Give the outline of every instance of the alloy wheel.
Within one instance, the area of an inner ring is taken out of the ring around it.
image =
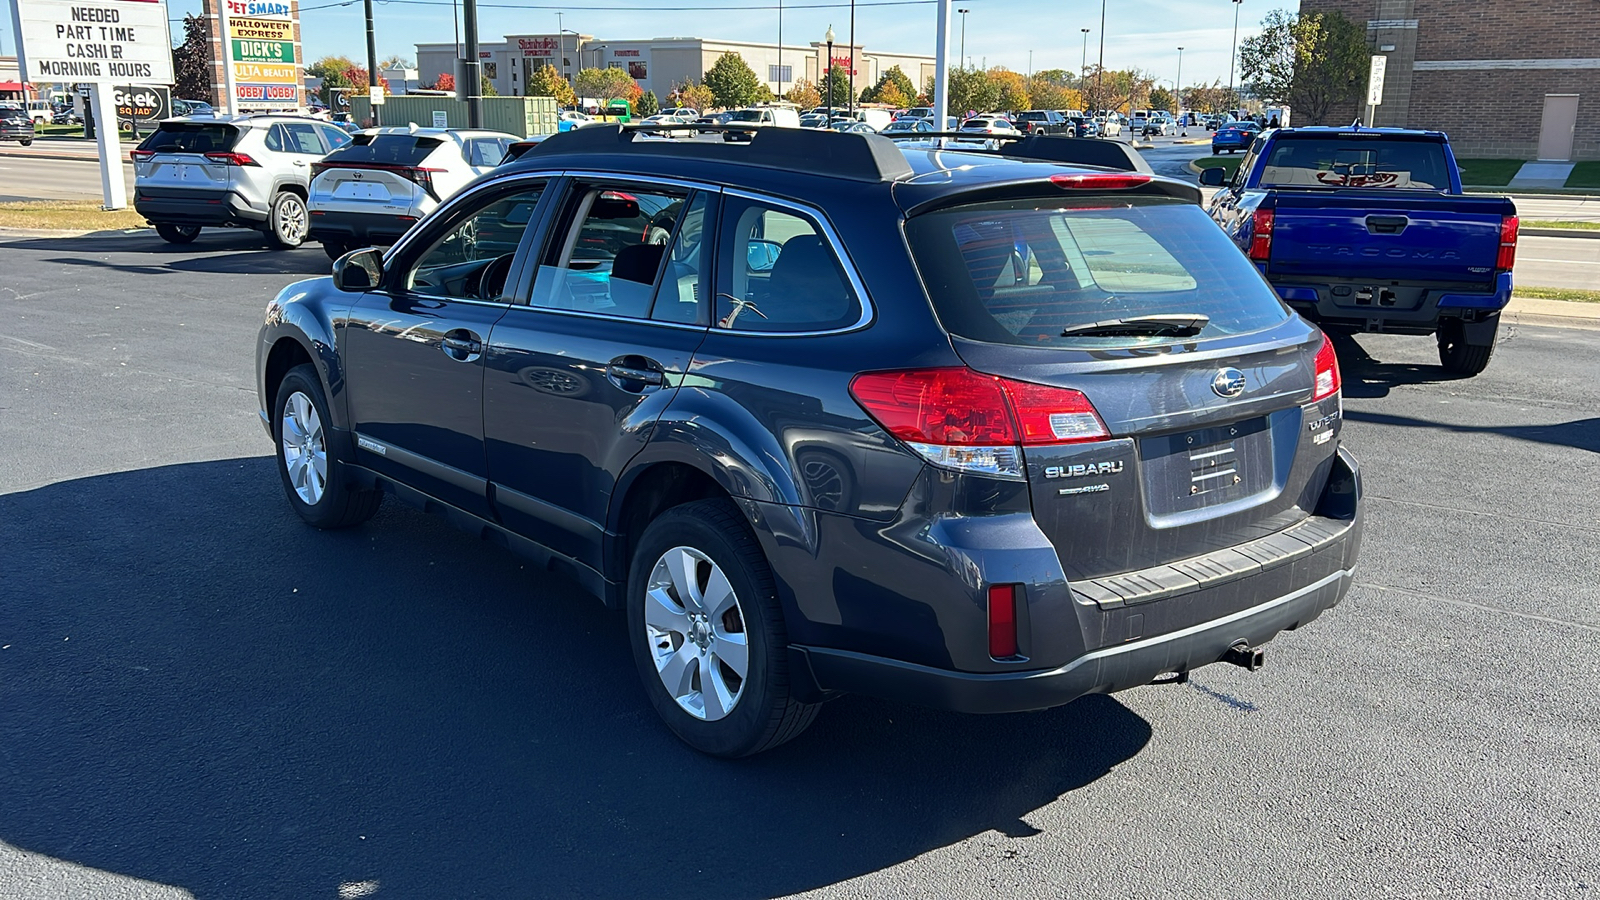
[[[326,491],[328,463],[326,442],[322,424],[315,405],[307,394],[297,391],[285,400],[280,425],[280,441],[284,464],[292,486],[302,502],[309,506],[316,506]]]
[[[668,550],[654,563],[646,590],[644,618],[647,638],[656,671],[668,693],[688,714],[705,721],[716,721],[728,715],[739,701],[745,687],[749,661],[749,649],[744,617],[735,591],[723,570],[703,552],[683,545]]]
[[[304,240],[308,227],[306,208],[297,196],[290,194],[280,202],[277,229],[280,240],[286,244],[297,244]]]

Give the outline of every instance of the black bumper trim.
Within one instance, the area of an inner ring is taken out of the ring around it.
[[[857,692],[963,712],[998,713],[1053,708],[1092,693],[1107,693],[1147,684],[1163,674],[1188,671],[1219,661],[1230,647],[1243,640],[1252,647],[1262,645],[1281,631],[1300,627],[1338,603],[1349,586],[1352,571],[1342,568],[1304,587],[1244,610],[1169,633],[1090,652],[1054,670],[996,673],[957,672],[842,650],[804,646],[790,648],[805,658],[820,690]]]
[[[418,217],[371,213],[312,210],[309,215],[308,238],[327,243],[336,243],[356,248],[372,245],[393,245],[417,223]]]
[[[136,186],[133,204],[136,211],[152,223],[181,225],[258,227],[267,221],[268,211],[255,209],[237,192],[222,190],[171,190]]]

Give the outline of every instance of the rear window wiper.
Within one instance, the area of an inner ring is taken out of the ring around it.
[[[1161,336],[1188,337],[1198,335],[1210,322],[1209,316],[1196,313],[1152,315],[1097,321],[1068,327],[1061,332],[1061,336]]]

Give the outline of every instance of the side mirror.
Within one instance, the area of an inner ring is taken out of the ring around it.
[[[332,280],[339,290],[347,292],[361,292],[373,289],[380,284],[383,273],[383,264],[381,251],[370,247],[348,252],[334,262],[332,268]]]
[[[1228,182],[1228,177],[1226,169],[1222,167],[1210,167],[1201,171],[1199,178],[1200,185],[1219,187],[1223,186]]]
[[[747,246],[747,268],[753,272],[768,272],[773,268],[782,250],[782,246],[776,242],[756,239],[749,242]]]

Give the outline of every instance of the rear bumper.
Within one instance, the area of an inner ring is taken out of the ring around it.
[[[353,247],[376,245],[386,246],[396,243],[419,220],[416,216],[320,210],[311,210],[309,220],[309,238],[327,243],[338,243]]]
[[[1342,568],[1300,588],[1247,609],[1167,634],[1093,651],[1053,670],[996,674],[954,672],[850,652],[808,647],[795,647],[797,662],[803,662],[823,690],[838,685],[890,698],[968,713],[1002,713],[1052,708],[1093,693],[1109,693],[1148,684],[1166,673],[1186,673],[1221,659],[1231,646],[1241,642],[1256,648],[1281,632],[1303,626],[1340,601],[1351,583],[1351,572]]]
[[[136,185],[133,204],[136,211],[152,223],[205,226],[231,226],[258,227],[267,221],[267,210],[254,208],[238,193],[226,190],[178,189],[152,188]]]
[[[1492,287],[1439,286],[1379,279],[1372,279],[1372,289],[1379,293],[1374,297],[1370,291],[1363,302],[1359,276],[1334,282],[1280,277],[1268,278],[1281,298],[1303,316],[1323,326],[1333,326],[1357,331],[1432,334],[1442,319],[1457,318],[1472,322],[1490,320],[1511,301],[1512,273],[1501,272]],[[1390,305],[1386,305],[1382,294],[1387,289],[1399,295]]]

